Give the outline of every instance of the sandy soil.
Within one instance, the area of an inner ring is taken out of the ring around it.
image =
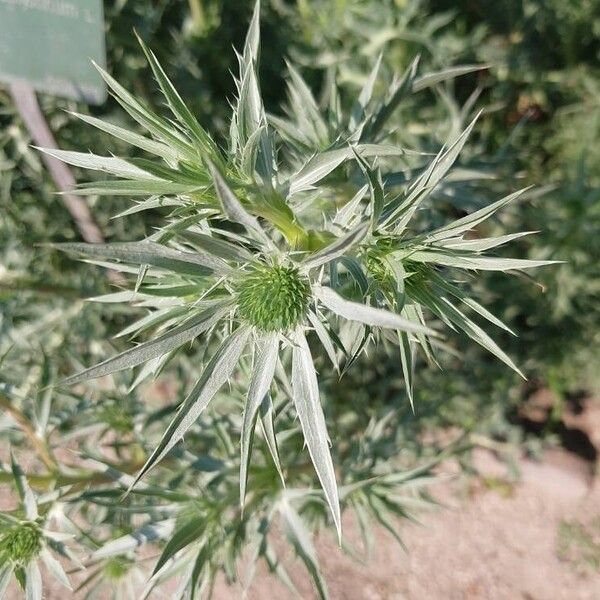
[[[406,554],[386,532],[377,530],[374,554],[365,566],[341,554],[331,539],[320,539],[317,545],[333,600],[600,600],[600,572],[558,559],[558,533],[561,522],[582,521],[588,523],[600,517],[600,485],[591,481],[588,466],[563,451],[550,452],[543,463],[521,461],[522,480],[513,486],[500,483],[506,475],[504,468],[488,454],[481,453],[477,458],[481,470],[488,477],[466,483],[445,484],[437,490],[437,497],[446,503],[447,508],[422,516],[423,526],[411,525],[403,527],[403,537],[409,550]],[[286,600],[293,597],[281,584],[261,573],[249,590],[248,600],[271,599]],[[304,599],[317,597],[301,568],[291,565],[290,571]],[[222,600],[242,597],[242,590],[229,588],[221,581],[215,597]],[[352,523],[348,523],[346,529],[351,536]]]

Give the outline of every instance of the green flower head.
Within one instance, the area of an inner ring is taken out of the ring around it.
[[[291,266],[275,265],[255,267],[242,279],[237,289],[238,314],[242,319],[259,330],[267,332],[276,331],[286,332],[292,330],[306,317],[311,293],[310,286],[306,277],[302,275],[297,267]]]
[[[42,533],[38,526],[32,522],[26,522],[13,526],[0,537],[0,557],[1,557],[23,566],[27,564],[39,554],[42,548]]]

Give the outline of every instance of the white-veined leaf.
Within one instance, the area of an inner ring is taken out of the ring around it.
[[[384,188],[380,169],[377,167],[373,169],[354,147],[352,149],[356,159],[362,171],[367,178],[371,196],[371,229],[374,229],[378,223],[381,214],[384,206]]]
[[[425,241],[429,243],[435,242],[444,239],[458,236],[472,229],[491,216],[500,209],[518,198],[525,192],[532,188],[529,186],[511,194],[485,207],[435,230],[431,232],[425,237]]]
[[[136,366],[147,361],[163,355],[191,340],[209,329],[218,322],[230,307],[220,304],[209,308],[189,320],[152,340],[143,343],[68,378],[62,381],[62,385],[72,385],[86,380],[101,377],[122,370]]]
[[[171,110],[177,119],[193,136],[202,147],[204,151],[209,153],[214,160],[220,160],[220,155],[218,148],[210,136],[201,126],[197,120],[188,108],[162,68],[155,55],[146,45],[136,32],[136,36],[147,58],[156,79]]]
[[[366,116],[366,109],[371,99],[374,87],[381,64],[383,54],[380,53],[359,95],[359,96],[352,109],[348,127],[350,133],[354,134],[356,129],[362,124]],[[362,128],[358,130],[358,135],[360,135]]]
[[[159,156],[168,161],[172,161],[177,158],[177,154],[167,145],[148,138],[103,120],[87,115],[71,112],[73,116],[114,137],[157,156]]]
[[[335,348],[327,331],[317,315],[311,311],[308,312],[308,318],[313,328],[325,350],[336,371],[339,373],[339,365],[337,359]]]
[[[483,64],[479,65],[462,65],[445,69],[441,71],[429,73],[414,80],[412,87],[412,92],[415,93],[427,88],[457,77],[481,70],[489,68],[489,65]]]
[[[42,600],[43,594],[43,588],[41,574],[40,570],[35,560],[31,560],[25,567],[25,578],[26,582],[25,589],[25,600]]]
[[[261,426],[266,443],[280,478],[283,486],[285,487],[285,482],[279,456],[278,446],[274,426],[274,406],[270,394],[266,394],[263,398],[259,412]]]
[[[555,261],[535,260],[480,256],[476,254],[464,255],[452,252],[445,253],[441,251],[428,250],[414,252],[410,254],[410,259],[416,262],[433,263],[445,266],[460,268],[470,270],[481,270],[498,271],[517,270],[533,268],[559,263],[561,261]]]
[[[285,498],[279,505],[279,510],[284,519],[285,529],[288,538],[294,547],[297,553],[306,566],[316,585],[321,600],[326,600],[329,598],[326,584],[321,574],[317,555],[311,539],[311,535],[308,529],[297,512]]]
[[[243,509],[245,497],[251,447],[257,416],[261,403],[268,392],[273,379],[278,356],[279,340],[278,334],[272,333],[260,340],[257,344],[255,359],[252,369],[252,374],[249,385],[243,421],[240,445],[241,456],[240,469],[240,504]]]
[[[92,257],[121,261],[138,265],[146,265],[190,275],[205,275],[213,271],[222,274],[229,274],[232,270],[223,260],[207,253],[191,252],[185,252],[173,249],[163,245],[147,241],[125,242],[105,244],[70,243],[54,244],[50,246],[64,251]]]
[[[346,319],[359,322],[369,326],[400,330],[408,332],[421,333],[434,336],[438,335],[435,331],[419,324],[404,318],[399,315],[386,310],[369,306],[359,303],[346,300],[329,287],[313,286],[314,293],[324,306],[336,314]]]
[[[163,435],[160,442],[137,475],[134,481],[129,488],[128,493],[143,476],[165,457],[168,453],[179,441],[185,433],[194,423],[210,402],[221,386],[227,382],[237,365],[250,334],[250,328],[241,327],[225,339],[205,368],[199,380],[184,401],[177,414]]]
[[[363,240],[369,228],[369,223],[362,223],[346,234],[315,253],[308,256],[301,264],[303,269],[307,270],[318,267],[339,257],[346,254]]]
[[[35,147],[40,151],[65,163],[82,168],[104,172],[120,177],[128,179],[146,179],[153,180],[157,179],[155,176],[139,168],[123,159],[116,157],[101,156],[90,153],[67,151],[49,148]]]
[[[118,103],[125,109],[127,113],[141,125],[147,129],[153,136],[162,142],[177,150],[179,154],[191,161],[196,161],[198,157],[197,151],[193,147],[183,136],[171,128],[161,119],[146,107],[142,106],[138,100],[122,86],[109,74],[103,69],[95,63],[93,63],[96,68],[112,92]]]
[[[440,240],[439,245],[445,248],[450,248],[454,250],[461,250],[466,251],[481,252],[498,247],[512,241],[520,238],[538,233],[538,231],[526,231],[494,237],[482,238],[465,239],[461,237]]]
[[[395,225],[394,231],[397,235],[403,231],[407,223],[423,201],[438,184],[448,172],[457,159],[481,113],[478,113],[464,131],[443,148],[439,152],[427,168],[410,187],[408,197],[400,201],[398,206],[393,205],[387,208],[383,225],[391,224],[400,219]]]
[[[345,161],[353,158],[355,149],[362,157],[379,156],[400,156],[405,154],[409,151],[387,144],[361,144],[353,147],[349,146],[325,151],[313,155],[290,179],[288,183],[289,187],[288,196],[304,191],[312,189],[313,185],[328,175]]]
[[[221,203],[225,215],[232,221],[242,225],[251,233],[255,234],[259,240],[269,246],[273,245],[272,244],[256,218],[246,210],[230,188],[219,171],[213,164],[209,162],[209,168],[213,181],[217,195]]]
[[[331,511],[338,535],[341,541],[341,521],[339,503],[335,473],[329,447],[329,442],[324,415],[320,401],[317,377],[312,357],[303,331],[299,329],[294,332],[293,340],[294,344],[292,356],[292,386],[294,403],[301,425],[307,447]]]
[[[10,562],[6,562],[6,563],[0,566],[0,600],[3,600],[11,578],[13,571],[13,567]]]
[[[28,520],[35,521],[38,517],[38,511],[37,502],[34,494],[21,467],[17,462],[13,453],[11,451],[11,467],[16,487],[20,498],[25,508],[25,515]]]
[[[147,524],[141,527],[132,533],[109,541],[92,553],[91,560],[98,560],[129,553],[130,552],[143,544],[157,540],[163,540],[168,538],[174,530],[176,519],[168,519],[160,522]]]
[[[48,570],[59,583],[70,590],[73,588],[60,562],[54,558],[48,548],[44,547],[40,553],[40,557]]]

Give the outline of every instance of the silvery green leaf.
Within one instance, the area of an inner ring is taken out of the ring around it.
[[[471,270],[481,270],[498,271],[517,270],[533,268],[559,263],[561,261],[553,261],[535,260],[480,256],[476,254],[463,255],[453,252],[446,253],[441,251],[429,250],[424,250],[411,253],[409,258],[416,262],[434,263],[445,266],[454,267]]]
[[[221,304],[209,308],[180,325],[152,340],[142,343],[98,364],[64,380],[61,385],[72,385],[86,380],[100,377],[135,366],[147,361],[163,355],[191,340],[209,329],[219,321],[229,308]]]
[[[425,242],[431,243],[441,240],[458,236],[472,229],[491,216],[500,209],[518,198],[525,192],[532,188],[528,187],[517,191],[491,204],[468,215],[439,228],[429,233],[425,238]]]
[[[168,519],[160,522],[146,524],[131,533],[109,541],[92,553],[90,558],[93,560],[99,560],[115,556],[126,554],[134,550],[138,547],[149,542],[167,539],[173,532],[175,525],[175,519]]]
[[[202,232],[191,229],[183,232],[184,237],[208,252],[225,260],[230,261],[234,261],[243,263],[252,261],[254,256],[242,246],[238,244],[233,244]]]
[[[176,529],[169,538],[163,549],[163,551],[155,565],[153,572],[153,576],[159,573],[163,566],[180,551],[194,543],[199,550],[205,546],[205,532],[203,527],[206,522],[205,516],[195,516],[190,519],[185,521],[179,526]]]
[[[350,133],[353,134],[358,127],[362,124],[366,116],[366,109],[372,97],[374,87],[379,71],[383,55],[380,53],[361,91],[357,100],[352,108],[351,115],[348,127]],[[362,130],[362,128],[358,132],[359,136]]]
[[[119,104],[125,109],[128,114],[151,133],[155,137],[172,148],[177,150],[178,153],[189,160],[195,161],[199,157],[196,151],[193,147],[182,135],[175,131],[162,120],[146,107],[142,106],[135,97],[131,94],[103,69],[94,63],[94,65],[108,86],[112,91]]]
[[[436,156],[425,171],[419,176],[409,189],[408,197],[386,207],[385,216],[383,224],[395,224],[394,232],[400,235],[424,199],[440,182],[454,164],[481,113],[478,113],[465,130],[443,148]]]
[[[354,158],[354,151],[359,152],[362,157],[379,156],[400,156],[406,154],[406,150],[391,145],[362,143],[352,147],[348,146],[341,148],[323,151],[313,155],[289,180],[288,196],[304,191],[312,189],[314,185],[328,175],[345,161]]]
[[[363,198],[370,186],[366,185],[360,188],[350,201],[345,204],[337,213],[332,222],[337,225],[344,226],[348,225],[351,221],[351,219],[355,218],[359,213],[358,209]]]
[[[288,195],[291,196],[300,192],[312,189],[313,185],[328,175],[348,158],[350,149],[342,149],[319,153],[310,158],[298,172],[290,178]]]
[[[399,350],[400,350],[401,364],[408,398],[414,414],[414,398],[413,394],[414,380],[414,357],[412,344],[407,333],[398,330]]]
[[[220,156],[218,148],[209,135],[202,127],[183,101],[181,97],[169,79],[153,53],[136,33],[136,36],[141,47],[147,58],[156,79],[171,110],[177,119],[202,147],[204,151],[209,153],[213,158],[213,160],[218,160]]]
[[[263,398],[260,407],[259,414],[261,426],[266,443],[283,486],[285,487],[285,482],[282,469],[280,462],[278,446],[274,426],[274,406],[270,394],[266,394]]]
[[[272,245],[256,218],[249,213],[234,194],[219,171],[213,164],[209,162],[209,168],[213,181],[217,195],[221,203],[224,213],[232,222],[241,224],[251,233],[255,234],[259,240],[269,246]]]
[[[360,263],[356,258],[343,256],[339,258],[340,263],[346,268],[360,289],[361,293],[365,296],[368,290],[369,283]]]
[[[97,181],[81,184],[77,186],[77,194],[84,196],[94,195],[135,196],[190,194],[200,192],[206,188],[201,184],[193,185],[195,184],[179,183],[158,179],[151,179],[147,178],[142,180],[119,180]]]
[[[260,0],[256,0],[251,20],[245,40],[243,60],[246,65],[251,60],[257,62],[260,48]]]
[[[90,153],[67,151],[49,148],[45,148],[37,147],[38,150],[61,161],[71,165],[86,169],[104,172],[120,177],[134,179],[157,179],[152,175],[119,157],[111,157],[101,156]]]
[[[516,335],[510,328],[481,305],[481,304],[470,298],[457,286],[443,278],[438,274],[433,275],[433,282],[445,292],[451,294],[491,323],[513,335]]]
[[[444,239],[439,241],[439,245],[454,250],[481,252],[498,247],[511,241],[527,236],[538,233],[538,231],[526,231],[494,237],[482,238],[465,239],[461,237]]]
[[[468,306],[480,315],[491,323],[513,335],[513,336],[518,335],[512,330],[502,321],[494,315],[479,303],[473,299],[466,297],[461,298],[462,302]]]
[[[60,562],[54,558],[48,548],[43,548],[40,553],[40,557],[48,570],[57,581],[70,590],[72,589],[70,582]]]
[[[301,264],[303,269],[307,270],[318,267],[348,253],[353,248],[359,244],[365,237],[369,228],[369,223],[362,223],[346,234],[320,250],[308,256]]]
[[[421,333],[434,336],[438,335],[435,331],[409,320],[389,311],[346,300],[329,287],[313,286],[314,293],[323,305],[334,313],[346,319],[359,322],[369,326],[393,329],[409,332]]]
[[[308,318],[313,328],[325,350],[336,371],[339,373],[339,363],[338,363],[335,349],[330,337],[326,329],[317,315],[311,311],[309,311]]]
[[[137,293],[132,290],[126,290],[118,292],[112,292],[87,298],[88,302],[109,303],[113,303],[132,302],[137,300],[141,301],[145,299],[151,300],[153,298],[149,295],[141,293]],[[132,268],[127,272],[133,273],[137,272],[137,269]],[[97,264],[96,261],[90,261],[91,264]],[[102,264],[108,264],[107,262]]]
[[[294,345],[292,355],[292,386],[294,403],[301,425],[307,447],[331,511],[338,535],[341,541],[341,520],[335,473],[331,457],[325,420],[319,397],[319,391],[316,373],[312,357],[303,331],[299,329],[294,332],[293,341]]]
[[[240,444],[241,457],[240,468],[240,504],[243,509],[245,497],[249,462],[253,435],[259,408],[271,385],[273,379],[278,356],[279,338],[278,333],[271,333],[258,341],[248,391],[244,414]]]
[[[283,500],[279,505],[279,509],[284,521],[286,533],[297,553],[306,566],[316,585],[319,595],[322,600],[327,600],[329,597],[326,584],[321,574],[317,555],[311,539],[310,533],[303,521],[296,511],[287,500]]]
[[[457,77],[481,70],[489,68],[489,65],[483,64],[478,65],[462,65],[445,69],[441,71],[429,73],[415,79],[412,85],[412,92],[415,93],[427,88]]]
[[[41,573],[36,561],[32,560],[25,567],[25,577],[26,581],[25,592],[25,596],[26,600],[42,600],[43,594],[43,589]]]
[[[310,138],[316,146],[321,146],[328,143],[328,130],[317,103],[310,89],[304,80],[295,68],[289,63],[287,63],[288,72],[290,76],[288,87],[290,99],[290,105],[295,114],[298,123],[301,123],[304,128],[310,131]]]
[[[139,265],[146,265],[190,275],[205,275],[214,271],[221,274],[227,274],[231,272],[231,268],[222,260],[210,254],[195,252],[185,252],[169,248],[161,244],[147,241],[127,242],[104,244],[68,243],[50,245],[65,252],[82,254],[96,258],[111,259]]]
[[[481,345],[501,360],[516,372],[524,379],[527,379],[510,358],[500,348],[487,333],[467,317],[445,298],[441,298],[442,301],[448,309],[446,313],[450,319],[466,333],[472,339]]]
[[[371,230],[375,228],[378,222],[384,206],[384,191],[380,168],[372,168],[362,156],[358,152],[355,148],[352,148],[356,159],[362,171],[367,178],[371,196]]]
[[[380,132],[385,123],[393,113],[403,99],[411,92],[419,61],[418,55],[410,64],[401,78],[395,81],[392,85],[385,100],[378,109],[367,121],[362,133],[361,141],[367,139],[374,140]]]
[[[157,156],[159,156],[168,161],[176,160],[177,154],[167,145],[145,137],[141,135],[94,117],[74,112],[70,114],[102,131],[106,132],[114,137]]]
[[[266,122],[265,116],[259,89],[254,63],[252,60],[247,66],[244,73],[240,87],[237,108],[237,124],[240,145],[242,152],[251,138]]]
[[[111,217],[111,219],[116,219],[145,211],[163,207],[178,207],[185,206],[185,203],[181,200],[177,198],[170,198],[153,196],[145,200],[135,201],[134,205],[122,211]]]
[[[36,498],[32,490],[22,469],[11,452],[11,468],[16,487],[20,498],[25,508],[25,515],[28,520],[34,521],[39,517]]]
[[[184,434],[194,423],[210,402],[219,389],[228,381],[236,366],[243,351],[250,334],[250,328],[241,327],[225,339],[205,368],[201,377],[183,403],[177,414],[164,433],[160,442],[137,475],[129,490],[130,491],[143,476],[165,457],[168,453],[179,441]]]
[[[174,318],[184,315],[188,311],[188,307],[180,306],[178,307],[168,307],[156,310],[151,312],[145,316],[131,324],[114,335],[115,338],[124,337],[133,334],[137,334],[144,330],[164,323]]]
[[[413,290],[412,293],[416,300],[428,307],[432,312],[445,321],[451,326],[454,325],[461,330],[472,339],[498,358],[525,379],[525,377],[510,358],[493,340],[485,331],[465,315],[458,309],[446,298],[442,297],[440,298],[432,294],[421,291]]]
[[[0,600],[3,600],[11,578],[13,571],[13,567],[11,563],[6,562],[6,563],[0,566]]]
[[[391,534],[405,552],[407,550],[406,545],[398,533],[394,524],[388,516],[390,510],[389,503],[385,504],[381,498],[373,494],[368,496],[368,501],[372,509],[371,513],[378,523]],[[407,517],[406,512],[402,516]]]
[[[128,388],[128,393],[130,393],[138,387],[142,382],[151,377],[156,378],[157,374],[164,366],[169,359],[171,355],[167,354],[148,361],[142,365],[133,381]]]

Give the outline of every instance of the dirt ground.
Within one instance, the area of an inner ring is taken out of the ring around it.
[[[374,554],[364,566],[341,554],[332,539],[320,539],[317,546],[333,600],[599,600],[600,595],[600,483],[590,476],[589,465],[561,450],[548,452],[542,464],[526,460],[520,461],[521,481],[514,485],[508,483],[506,469],[489,454],[481,452],[476,458],[484,477],[467,483],[458,481],[437,488],[436,495],[447,507],[422,516],[422,525],[403,526],[403,538],[409,550],[406,554],[384,530],[377,530]],[[247,594],[248,600],[270,599],[285,600],[294,597],[278,582],[260,573]],[[303,597],[307,599],[317,597],[301,568],[290,566],[290,572]],[[242,589],[231,589],[220,581],[216,596],[218,600],[225,600],[242,597]],[[346,534],[352,535],[352,523],[346,523]]]

